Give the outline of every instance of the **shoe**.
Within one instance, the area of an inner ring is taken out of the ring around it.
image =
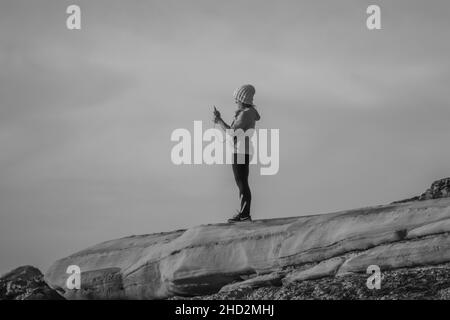
[[[229,219],[228,220],[229,223],[240,222],[248,221],[252,221],[252,220],[250,215],[244,216],[239,213]]]

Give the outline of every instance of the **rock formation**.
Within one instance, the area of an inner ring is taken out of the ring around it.
[[[265,290],[269,288],[289,288],[293,286],[307,286],[310,282],[332,284],[341,279],[367,279],[366,270],[369,265],[377,265],[388,275],[403,274],[400,270],[444,265],[450,261],[450,198],[444,198],[377,206],[327,214],[254,221],[237,224],[225,224],[203,225],[184,230],[149,235],[133,236],[101,243],[55,262],[47,272],[45,278],[48,283],[70,299],[160,299],[178,296],[203,296],[218,293],[227,298],[231,297],[230,293],[246,290]],[[69,265],[78,265],[81,269],[81,290],[69,290],[64,286],[67,278],[66,270]],[[440,288],[444,297],[446,288]]]
[[[450,300],[450,263],[437,265],[410,267],[383,271],[380,289],[372,290],[367,287],[368,274],[362,273],[352,273],[336,277],[330,276],[291,282],[281,285],[273,285],[266,283],[262,286],[253,287],[249,286],[234,284],[230,290],[222,290],[218,293],[212,295],[192,297],[188,299],[212,300],[221,299],[245,299],[260,300],[272,299],[297,300],[320,299],[334,300],[377,299],[385,300],[412,299],[439,299]],[[173,297],[172,299],[186,299],[186,297]]]
[[[450,197],[450,178],[445,178],[436,181],[432,183],[431,187],[424,192],[424,193],[419,196],[417,196],[410,198],[394,202],[395,203],[402,203],[414,201],[421,201],[426,200],[443,198]]]
[[[0,300],[60,300],[64,298],[46,284],[43,279],[43,275],[37,268],[30,266],[22,266],[11,271],[1,277],[0,278]]]
[[[434,182],[428,190],[419,197],[419,201],[420,200],[439,199],[440,198],[450,197],[450,178],[446,178]]]

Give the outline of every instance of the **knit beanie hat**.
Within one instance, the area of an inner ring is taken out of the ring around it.
[[[253,98],[255,94],[255,87],[249,84],[247,84],[242,86],[235,90],[234,94],[234,98],[242,103],[253,105]]]

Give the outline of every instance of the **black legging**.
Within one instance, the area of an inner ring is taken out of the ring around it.
[[[249,171],[250,155],[246,154],[238,154],[234,153],[233,156],[233,162],[232,167],[236,183],[239,189],[239,195],[241,200],[241,204],[240,211],[242,216],[249,216],[250,214],[251,197],[251,193],[248,181]],[[238,163],[238,158],[240,158],[242,162],[244,155],[246,160],[242,163]]]

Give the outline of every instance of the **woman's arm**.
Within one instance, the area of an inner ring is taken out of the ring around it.
[[[230,126],[226,123],[224,121],[221,117],[221,115],[219,111],[217,110],[215,106],[214,107],[214,112],[213,110],[214,118],[214,123],[218,123],[224,131],[231,128],[231,126]]]
[[[230,126],[226,123],[225,122],[221,117],[217,117],[215,120],[215,123],[218,123],[223,130],[226,131],[226,130],[231,128],[231,126]]]

